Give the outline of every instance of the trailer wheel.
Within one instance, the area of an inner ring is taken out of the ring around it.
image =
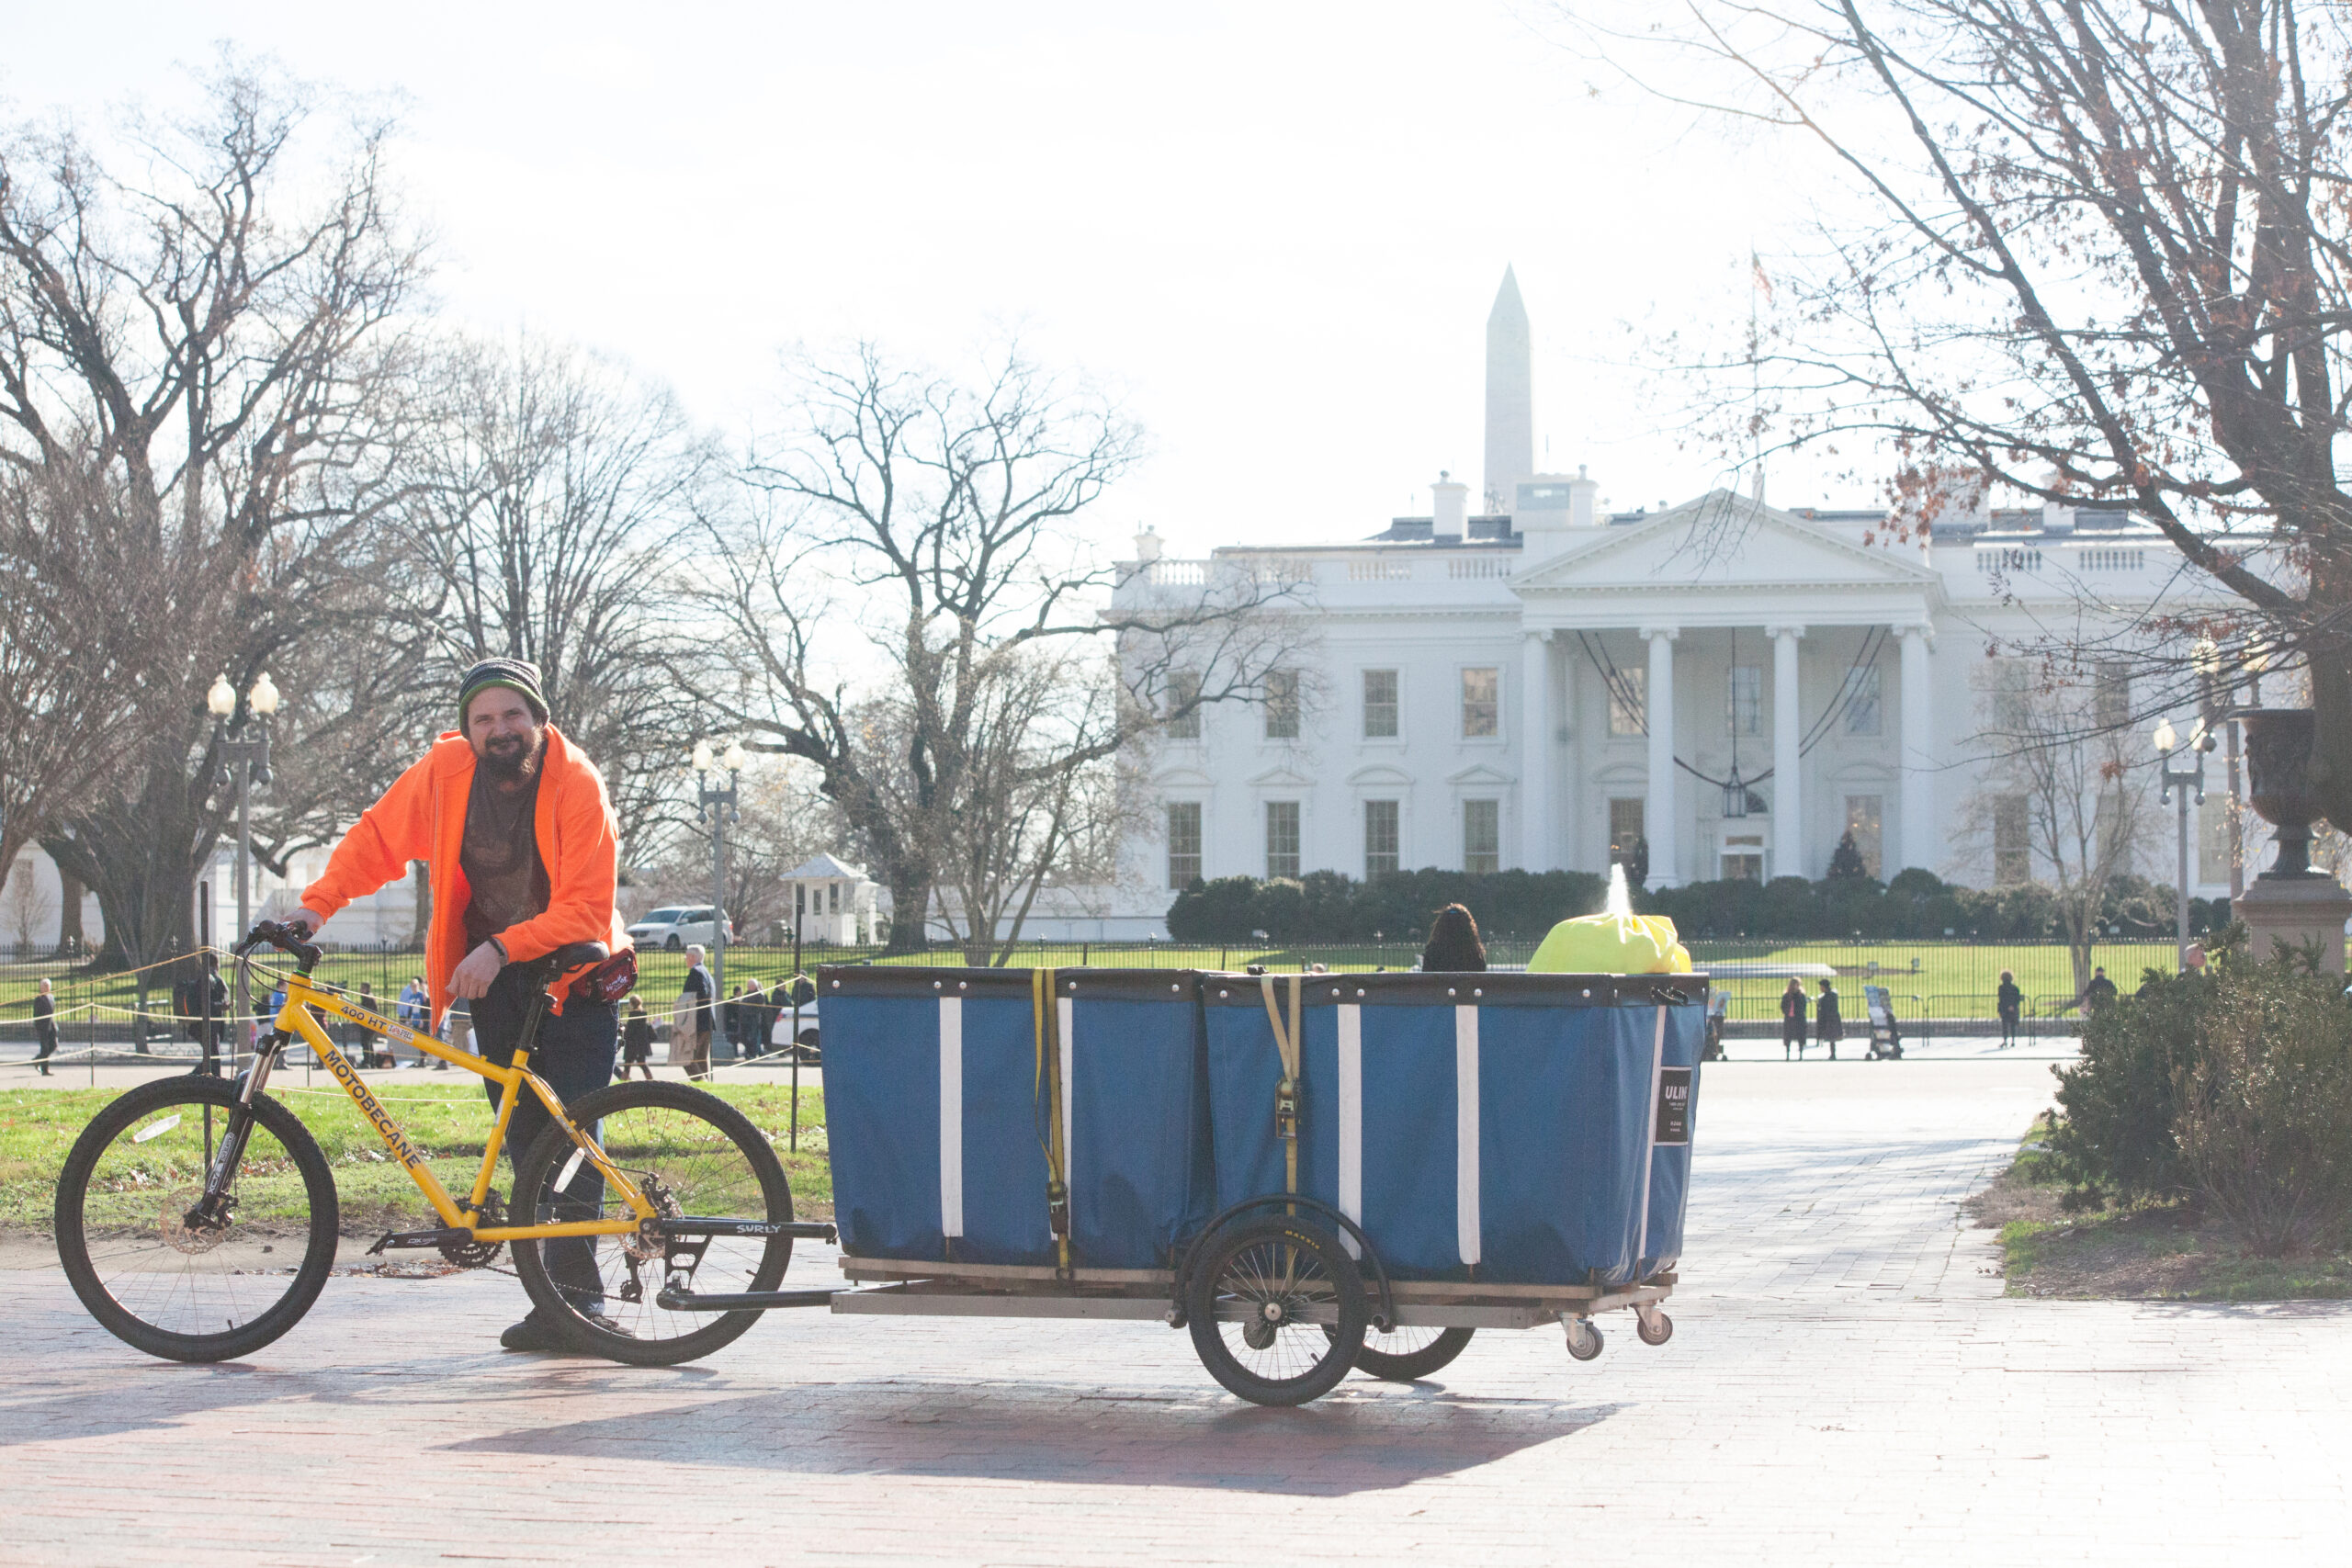
[[[1369,1331],[1354,1360],[1355,1370],[1382,1380],[1409,1382],[1431,1376],[1456,1359],[1468,1345],[1475,1331],[1465,1327],[1439,1328],[1403,1326],[1384,1333]]]
[[[1636,1314],[1637,1336],[1644,1344],[1656,1347],[1665,1345],[1673,1336],[1674,1325],[1670,1317],[1663,1310],[1653,1310],[1646,1314]]]
[[[1603,1348],[1603,1337],[1589,1318],[1576,1317],[1565,1320],[1566,1348],[1573,1358],[1581,1361],[1589,1361],[1598,1358]]]
[[[1322,1395],[1347,1375],[1362,1346],[1369,1316],[1361,1277],[1355,1264],[1327,1232],[1299,1218],[1275,1215],[1239,1224],[1212,1236],[1204,1263],[1195,1270],[1187,1316],[1196,1351],[1212,1376],[1238,1397],[1265,1405],[1297,1405]]]

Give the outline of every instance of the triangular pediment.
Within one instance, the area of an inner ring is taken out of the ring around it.
[[[1481,763],[1473,765],[1448,775],[1445,782],[1455,786],[1508,785],[1514,782],[1513,776],[1487,764]]]
[[[1863,545],[1816,523],[1719,490],[1634,525],[1611,528],[1543,563],[1523,568],[1511,584],[1521,597],[1544,592],[1632,588],[1810,588],[1925,586],[1937,581],[1934,570],[1903,548]]]
[[[1313,787],[1314,780],[1286,766],[1277,766],[1249,778],[1246,782],[1253,787],[1296,788]]]

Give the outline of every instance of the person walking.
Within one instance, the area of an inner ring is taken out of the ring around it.
[[[502,1063],[511,1058],[540,989],[532,962],[571,943],[600,942],[616,955],[632,945],[615,907],[618,835],[613,807],[598,768],[551,721],[537,666],[522,660],[492,658],[469,668],[456,692],[459,728],[441,735],[345,834],[291,922],[313,932],[347,904],[408,874],[412,861],[428,862],[432,916],[424,950],[428,1001],[436,1013],[467,998],[481,1054]],[[582,964],[554,979],[530,1060],[531,1068],[566,1104],[610,1083],[619,1043],[616,1005],[572,993],[593,966]],[[543,1244],[548,1271],[577,1313],[598,1316],[605,1299],[594,1237],[566,1237]],[[553,1121],[534,1097],[525,1096],[513,1111],[504,1145],[515,1164]],[[500,1344],[518,1352],[560,1349],[556,1325],[534,1310],[502,1334]],[[594,1215],[604,1207],[604,1179],[584,1161],[561,1195],[575,1214]],[[503,1086],[485,1079],[484,1092],[494,1106]],[[533,1201],[515,1193],[518,1211]]]
[[[629,998],[628,1013],[623,1023],[621,1061],[618,1071],[619,1079],[628,1080],[632,1067],[640,1069],[646,1081],[653,1081],[650,1058],[654,1037],[652,1023],[645,1010],[642,997],[633,996]]]
[[[2008,1049],[2016,1043],[2021,1014],[2023,993],[2016,982],[2012,971],[2005,969],[2000,972],[1996,998],[1996,1010],[2001,1025],[2001,1049]]]
[[[1842,1021],[1841,999],[1830,978],[1825,977],[1819,981],[1819,994],[1815,1011],[1815,1035],[1817,1042],[1827,1046],[1829,1060],[1837,1060],[1837,1049],[1842,1036]]]
[[[40,1076],[51,1076],[49,1061],[57,1048],[57,1031],[55,1018],[55,1003],[51,981],[45,977],[39,981],[31,1013],[36,1046],[34,1060]]]
[[[2119,993],[2114,982],[2109,978],[2103,966],[2096,966],[2093,976],[2075,1003],[2086,1015],[2094,1014],[2117,999]]]
[[[711,1036],[717,1008],[717,983],[705,964],[706,949],[695,943],[685,950],[689,965],[675,1013],[685,1038],[685,1070],[690,1080],[701,1081],[709,1077]]]
[[[377,1043],[379,1037],[361,1024],[350,1024],[355,1043],[359,1047],[362,1057],[361,1065],[368,1068],[391,1067],[397,1065],[388,1048],[379,1050]],[[362,981],[356,1000],[362,1010],[381,1016],[380,1006],[373,995],[370,983]]]
[[[1784,1061],[1789,1060],[1793,1046],[1795,1059],[1802,1061],[1806,1042],[1807,998],[1798,978],[1792,976],[1781,998]]]
[[[1484,972],[1487,967],[1487,956],[1473,916],[1464,904],[1454,903],[1442,908],[1433,918],[1430,936],[1419,964],[1423,972]]]

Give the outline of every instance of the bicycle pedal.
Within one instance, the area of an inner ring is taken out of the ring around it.
[[[427,1249],[473,1242],[473,1233],[464,1229],[441,1228],[429,1230],[386,1234],[368,1249],[368,1256],[379,1255],[389,1249]]]

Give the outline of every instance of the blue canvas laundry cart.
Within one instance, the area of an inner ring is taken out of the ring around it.
[[[1185,971],[927,969],[859,965],[821,970],[828,1126],[842,1271],[859,1287],[830,1294],[833,1312],[1156,1319],[1190,1330],[1203,1362],[1227,1389],[1261,1404],[1296,1404],[1321,1394],[1352,1369],[1392,1379],[1427,1376],[1456,1357],[1476,1329],[1560,1324],[1579,1360],[1601,1353],[1596,1314],[1630,1308],[1645,1343],[1664,1344],[1681,1245],[1707,990],[1704,976],[1223,974]]]

